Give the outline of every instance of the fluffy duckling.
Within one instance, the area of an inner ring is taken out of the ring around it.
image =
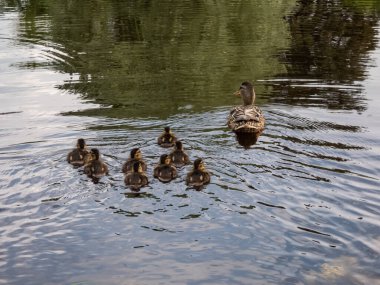
[[[147,170],[147,166],[145,162],[143,161],[142,157],[142,153],[140,149],[138,148],[133,148],[130,153],[130,156],[124,164],[122,168],[122,172],[126,174],[133,171],[133,165],[135,162],[139,162],[141,163],[142,171],[146,172],[145,171]]]
[[[183,145],[181,141],[176,141],[175,145],[175,149],[169,154],[172,164],[174,164],[177,168],[182,167],[190,162],[188,155],[185,153],[183,149]]]
[[[253,132],[258,133],[264,131],[265,120],[264,116],[260,108],[254,105],[255,97],[255,92],[253,86],[250,82],[243,82],[241,85],[239,90],[234,93],[234,95],[242,97],[243,105],[234,107],[230,112],[227,120],[227,124],[230,129],[235,132]]]
[[[84,165],[85,163],[85,158],[89,153],[84,139],[82,138],[81,138],[77,140],[76,148],[69,152],[67,156],[67,162],[75,166],[79,167]]]
[[[200,157],[194,161],[194,163],[193,170],[188,173],[186,179],[186,184],[190,186],[199,187],[210,182],[210,175],[208,171],[206,169],[203,161]]]
[[[91,162],[91,161],[95,160],[96,156],[95,158],[94,152],[93,154],[90,150],[85,156],[84,159],[84,166],[85,166]]]
[[[174,146],[175,143],[177,139],[168,126],[164,128],[164,132],[160,135],[157,141],[158,145],[159,145],[166,148]]]
[[[91,152],[94,157],[94,159],[89,162],[89,163],[85,165],[84,170],[85,173],[90,177],[95,178],[93,179],[98,179],[105,175],[108,175],[108,167],[100,158],[100,154],[98,149],[94,148],[95,149],[91,149]]]
[[[161,155],[159,164],[154,168],[154,177],[165,183],[168,182],[177,177],[177,171],[175,167],[171,164],[171,160],[169,156],[170,155],[164,154],[162,155]]]
[[[142,164],[140,161],[136,161],[135,163],[134,161],[132,168],[132,172],[127,173],[124,180],[126,186],[129,186],[132,191],[138,191],[149,183],[147,175],[144,172],[142,168]]]

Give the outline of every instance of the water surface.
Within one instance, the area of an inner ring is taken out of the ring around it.
[[[0,174],[0,284],[376,284],[380,281],[379,164],[380,156],[379,95],[380,82],[379,6],[376,1],[213,1],[97,1],[0,1]],[[180,170],[178,179],[169,184],[163,184],[152,178],[153,167],[164,150],[156,146],[156,139],[166,125],[172,127],[192,159],[203,157],[212,175],[212,182],[200,192],[187,188],[183,180],[190,166]],[[228,111],[241,101],[231,95],[243,80],[252,80],[256,86],[257,102],[266,116],[266,129],[258,139],[244,140],[244,147],[225,125]],[[111,174],[95,185],[81,171],[65,163],[66,156],[80,136],[91,146],[99,148]],[[126,194],[121,167],[133,147],[140,147],[149,166],[150,185],[139,196]]]

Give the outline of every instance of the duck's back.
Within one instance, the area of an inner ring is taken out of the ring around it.
[[[188,155],[181,150],[174,150],[170,155],[171,160],[173,164],[177,167],[181,167],[189,163],[189,160]]]
[[[95,160],[85,166],[85,173],[89,175],[89,176],[96,177],[98,178],[107,174],[108,172],[108,168],[106,164],[100,160]]]
[[[167,133],[163,134],[158,138],[158,144],[163,147],[169,147],[174,146],[175,143],[177,139],[176,138],[173,134]]]
[[[124,164],[122,168],[122,172],[126,174],[133,171],[133,164],[136,162],[140,162],[140,164],[142,168],[143,171],[145,171],[147,170],[147,166],[145,162],[143,160],[133,159],[129,158]]]
[[[131,172],[127,174],[124,180],[125,184],[131,188],[133,190],[137,190],[144,186],[146,186],[148,183],[148,179],[146,175],[143,173]]]
[[[154,177],[158,178],[161,182],[168,182],[177,177],[177,172],[175,167],[170,165],[158,165],[154,170]]]
[[[265,119],[262,112],[260,108],[256,106],[251,105],[249,106],[238,106],[233,108],[230,112],[227,122],[228,127],[234,131],[253,132],[259,132],[263,130],[265,123]]]
[[[206,184],[210,182],[210,175],[208,172],[199,170],[194,170],[187,175],[186,182],[188,185],[195,186],[200,186]]]
[[[83,166],[85,157],[88,153],[88,151],[84,149],[74,149],[69,153],[67,157],[67,161],[71,164],[75,166]]]

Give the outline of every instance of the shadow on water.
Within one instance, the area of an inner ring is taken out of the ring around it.
[[[253,132],[235,132],[235,137],[238,143],[246,149],[250,148],[251,146],[255,145],[258,139],[261,134],[261,132],[257,133]]]

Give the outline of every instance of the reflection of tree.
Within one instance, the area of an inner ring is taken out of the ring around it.
[[[352,84],[365,78],[369,51],[374,50],[376,46],[376,25],[379,18],[376,14],[369,14],[356,10],[352,7],[343,5],[340,0],[300,0],[296,11],[288,19],[292,42],[291,47],[283,54],[282,59],[287,68],[287,77],[298,78],[319,79],[337,84]],[[314,102],[332,108],[353,109],[362,110],[363,106],[358,89],[332,88],[312,88],[304,89],[287,88],[288,95],[286,100],[291,100],[300,104],[308,103],[304,101],[306,93],[311,94],[305,100],[318,100]],[[317,91],[320,98],[311,98]],[[284,92],[283,85],[279,87]],[[301,97],[297,101],[296,96]]]
[[[271,98],[273,102],[285,104],[293,106],[302,106],[326,108],[336,110],[354,110],[361,112],[365,110],[367,103],[363,95],[363,91],[361,86],[350,88],[346,86],[322,85],[316,82],[314,83],[300,81],[294,87],[295,81],[290,82],[284,81],[280,83],[274,83],[272,93],[273,97]]]
[[[376,44],[375,37],[376,31],[375,27],[379,18],[373,15],[360,13],[342,4],[339,0],[330,1],[322,0],[316,0],[312,1],[300,1],[297,11],[289,18],[289,22],[292,39],[292,46],[286,54],[286,59],[289,75],[304,76],[315,78],[320,78],[342,82],[351,82],[364,79],[366,65],[363,61],[367,60],[368,52],[375,49]]]
[[[41,16],[37,12],[42,6],[46,11],[49,32],[45,36],[45,43],[55,42],[66,56],[61,62],[57,62],[55,67],[63,72],[79,74],[79,81],[66,84],[60,87],[81,94],[86,98],[115,107],[107,110],[109,116],[124,116],[128,114],[143,116],[147,114],[160,116],[176,112],[180,109],[189,106],[197,110],[203,107],[229,105],[235,102],[230,94],[236,85],[245,80],[253,80],[270,76],[283,71],[283,67],[273,55],[280,48],[285,48],[288,44],[288,33],[281,19],[296,0],[284,0],[280,6],[277,1],[270,1],[260,6],[249,0],[229,1],[173,1],[169,0],[151,1],[141,1],[91,0],[75,1],[29,0],[24,8],[25,22],[31,23]],[[157,103],[149,104],[146,111],[136,107],[144,105],[153,100]]]

